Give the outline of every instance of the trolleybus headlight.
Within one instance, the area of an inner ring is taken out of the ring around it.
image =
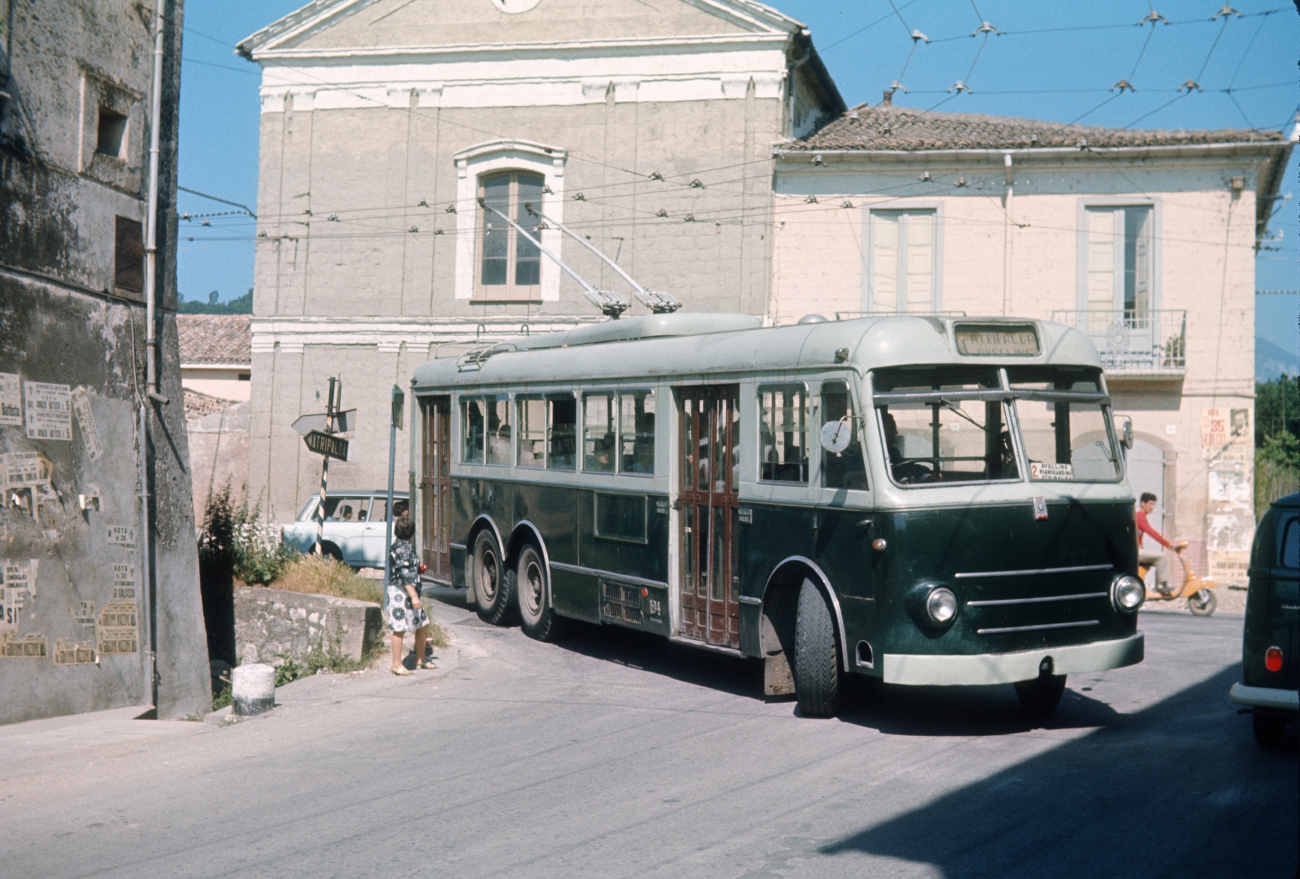
[[[1133,575],[1125,574],[1114,579],[1112,586],[1112,599],[1116,608],[1121,611],[1136,611],[1142,604],[1145,598],[1145,584]]]
[[[926,611],[931,620],[938,624],[946,624],[953,620],[957,612],[957,601],[952,591],[942,586],[931,590],[926,600]]]

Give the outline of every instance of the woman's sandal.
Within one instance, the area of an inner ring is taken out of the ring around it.
[[[399,676],[408,676],[412,674],[412,672],[404,667],[396,667],[391,669],[392,674]]]
[[[417,663],[417,668],[429,670],[430,669],[436,669],[437,665],[431,661],[427,660],[423,660]]]

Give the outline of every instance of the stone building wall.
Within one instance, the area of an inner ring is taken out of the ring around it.
[[[62,0],[32,4],[6,1],[7,58],[0,105],[0,459],[0,552],[4,560],[0,590],[0,723],[144,703],[154,699],[152,652],[155,656],[158,717],[199,715],[210,703],[175,324],[175,186],[181,2],[168,2],[163,104],[158,293],[159,389],[171,402],[145,404],[146,434],[140,432],[140,411],[145,399],[145,319],[141,230],[147,203],[148,96],[152,69],[152,15],[129,3]],[[141,455],[150,493],[151,533],[141,527]],[[153,579],[144,578],[146,553],[153,563]]]

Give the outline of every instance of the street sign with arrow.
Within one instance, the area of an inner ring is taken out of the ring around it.
[[[325,432],[328,428],[328,413],[319,413],[300,416],[292,425],[295,430],[304,436],[313,431]],[[349,433],[354,429],[356,418],[356,408],[340,412],[335,415],[334,433]]]
[[[332,435],[319,431],[313,430],[304,437],[304,441],[309,450],[327,457],[339,459],[343,461],[347,461],[349,441],[341,437]]]

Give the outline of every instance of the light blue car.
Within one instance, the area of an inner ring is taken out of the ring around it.
[[[365,567],[384,568],[387,491],[383,490],[362,491],[341,489],[337,494],[331,492],[327,495],[321,532],[322,553],[356,568]],[[295,522],[282,528],[282,541],[291,548],[303,554],[312,552],[317,539],[317,526],[320,513],[319,495],[313,495],[302,508]],[[408,495],[404,492],[393,492],[395,518],[408,511]]]

